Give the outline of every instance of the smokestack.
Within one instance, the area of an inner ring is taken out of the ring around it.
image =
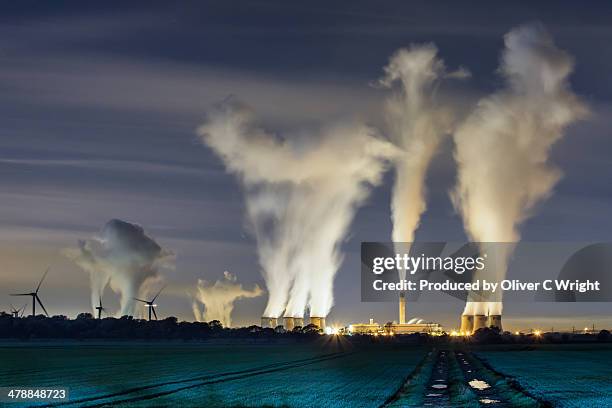
[[[501,322],[502,316],[500,315],[490,315],[489,318],[488,323],[488,327],[495,327],[502,331],[502,320]]]
[[[405,324],[405,295],[404,293],[400,293],[399,298],[399,324]]]
[[[487,327],[488,319],[486,315],[480,314],[478,314],[473,316],[473,332],[476,332],[478,329]]]
[[[465,314],[461,316],[461,326],[460,331],[463,333],[471,334],[473,332],[474,326],[474,316],[470,315],[465,315]]]
[[[312,317],[311,315],[310,319],[310,323],[316,326],[320,329],[325,329],[325,317]]]
[[[277,318],[269,317],[265,317],[265,316],[261,318],[261,327],[264,328],[276,328],[278,325],[278,320]]]
[[[288,331],[290,331],[294,329],[295,325],[295,318],[286,316],[285,318],[284,316],[284,328]]]
[[[304,319],[299,317],[296,317],[292,319],[294,319],[294,323],[295,327],[304,327]]]

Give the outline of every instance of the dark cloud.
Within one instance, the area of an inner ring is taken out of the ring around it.
[[[58,249],[74,243],[77,236],[89,236],[107,219],[118,217],[137,221],[178,253],[176,283],[193,284],[198,276],[212,281],[216,276],[200,276],[200,263],[211,263],[210,274],[225,270],[238,270],[245,285],[262,284],[256,267],[254,244],[245,234],[239,185],[212,154],[196,146],[194,131],[210,104],[233,93],[250,102],[262,120],[281,132],[297,125],[307,128],[325,120],[354,115],[378,126],[384,91],[370,87],[393,51],[414,42],[435,42],[448,66],[466,66],[474,75],[464,88],[456,91],[467,110],[478,96],[498,90],[502,84],[496,73],[504,33],[517,24],[541,20],[555,38],[556,43],[575,57],[576,69],[570,80],[573,90],[587,101],[593,112],[589,122],[570,127],[567,137],[553,149],[551,159],[565,173],[554,194],[522,228],[523,239],[610,240],[610,160],[612,123],[608,120],[612,98],[612,55],[607,47],[611,34],[612,7],[601,1],[582,8],[569,1],[517,2],[492,6],[487,2],[456,3],[394,2],[382,6],[369,2],[299,4],[271,1],[228,3],[214,1],[103,3],[25,1],[0,4],[0,222],[3,227],[0,239],[6,249],[14,239],[37,253],[40,242]],[[361,240],[388,239],[391,233],[388,208],[390,176],[384,185],[374,191],[367,205],[358,212],[347,246],[348,256],[336,279],[347,288],[338,298],[331,317],[343,321],[365,319],[370,306],[353,307],[359,300],[357,269],[351,261]],[[427,175],[428,209],[416,234],[417,239],[464,239],[461,222],[446,196],[455,176],[450,144],[442,146]],[[48,263],[59,264],[81,289],[73,293],[84,309],[89,306],[87,278],[47,251],[26,261],[7,249],[5,258],[15,267],[0,274],[1,280],[13,283],[34,279]],[[264,307],[264,297],[238,303],[234,313],[236,323],[254,321]],[[168,310],[189,319],[190,304],[178,296]],[[381,320],[394,318],[395,305],[384,305],[377,309]],[[50,305],[62,303],[53,278],[49,280]],[[60,310],[73,314],[81,310],[76,307]]]

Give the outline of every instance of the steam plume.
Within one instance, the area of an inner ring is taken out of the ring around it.
[[[134,315],[134,297],[145,297],[149,285],[161,279],[160,270],[164,268],[170,268],[174,257],[172,252],[163,248],[144,232],[141,226],[116,219],[111,219],[102,229],[100,235],[91,239],[79,241],[79,248],[64,249],[64,254],[90,274],[92,310],[98,305],[98,298],[109,283],[114,292],[120,294],[121,315]]]
[[[393,155],[395,150],[390,144],[376,137],[370,128],[353,124],[331,127],[309,137],[297,136],[281,139],[254,127],[249,112],[243,107],[234,103],[226,103],[210,114],[207,121],[198,131],[203,141],[221,157],[229,171],[239,176],[245,188],[248,219],[257,241],[259,258],[269,295],[268,303],[264,315],[270,317],[280,317],[285,309],[288,316],[302,317],[306,306],[310,306],[312,316],[326,316],[333,304],[333,278],[342,260],[339,246],[357,209],[368,196],[371,186],[379,184],[387,159]]]
[[[561,176],[561,172],[548,161],[550,149],[562,136],[566,126],[586,115],[586,108],[571,91],[567,79],[573,68],[573,60],[567,53],[557,48],[549,34],[540,25],[529,25],[514,29],[505,35],[505,49],[502,55],[500,70],[506,81],[506,88],[480,101],[476,109],[455,133],[456,148],[455,157],[458,167],[458,182],[452,196],[455,206],[461,213],[465,228],[471,240],[478,242],[502,242],[515,243],[520,239],[519,226],[536,204],[547,198]],[[464,314],[501,314],[501,303],[475,304],[468,302]],[[512,245],[508,245],[496,259],[500,264],[496,272],[499,278],[505,276]]]
[[[440,104],[435,97],[437,86],[443,77],[464,77],[469,75],[464,69],[447,74],[443,61],[437,57],[437,48],[431,44],[425,45],[414,45],[407,49],[401,49],[394,54],[385,68],[385,77],[379,81],[383,86],[390,87],[397,81],[402,87],[386,102],[386,116],[390,129],[390,138],[401,150],[401,154],[395,162],[396,170],[395,184],[393,189],[391,206],[393,226],[392,238],[394,242],[412,242],[422,214],[426,208],[424,181],[428,167],[443,137],[450,133],[453,120],[453,113],[451,109]],[[405,270],[400,270],[400,279],[405,279]]]
[[[198,280],[197,291],[193,304],[194,317],[198,321],[207,321],[218,320],[226,327],[231,327],[231,314],[233,310],[235,301],[242,298],[252,298],[257,297],[263,294],[262,289],[256,284],[252,290],[243,289],[242,285],[237,283],[236,276],[225,270],[223,279],[217,281],[211,285],[203,280]],[[203,313],[198,306],[198,302],[204,305]]]

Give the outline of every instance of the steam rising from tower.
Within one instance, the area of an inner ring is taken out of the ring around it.
[[[435,93],[437,86],[444,77],[465,77],[469,74],[464,70],[447,73],[443,61],[437,57],[437,48],[431,44],[425,45],[413,45],[408,49],[400,49],[391,57],[388,65],[384,68],[385,76],[379,81],[383,86],[391,88],[398,81],[402,86],[386,102],[385,110],[391,140],[402,152],[395,161],[396,174],[391,206],[393,226],[392,238],[394,242],[412,242],[422,214],[426,208],[425,178],[428,167],[444,136],[450,133],[453,120],[453,111],[436,100]],[[402,294],[400,298],[400,324],[405,323],[405,299]],[[400,279],[406,279],[406,270],[399,270]],[[410,248],[395,248],[399,252]]]
[[[160,270],[172,267],[174,256],[172,252],[163,248],[152,238],[147,235],[141,226],[117,219],[112,219],[102,229],[100,235],[91,239],[79,241],[79,248],[64,249],[64,254],[71,259],[84,270],[90,273],[92,310],[98,305],[99,297],[109,283],[114,293],[120,293],[121,315],[130,315],[134,314],[134,297],[146,297],[149,285],[161,279]]]
[[[452,194],[453,202],[462,216],[465,228],[471,240],[486,243],[500,242],[515,243],[520,239],[519,226],[536,204],[547,198],[562,174],[548,160],[550,149],[562,136],[566,127],[586,114],[586,108],[571,91],[567,79],[573,68],[573,60],[567,53],[557,48],[549,34],[540,25],[529,25],[514,29],[505,35],[505,49],[502,55],[500,70],[506,81],[506,88],[480,101],[476,109],[459,128],[455,135],[456,148],[455,157],[458,167],[458,182]],[[475,315],[496,315],[501,325],[501,301],[486,303],[467,302],[464,314]],[[499,279],[505,276],[508,259],[514,245],[503,245],[506,249],[495,255],[499,266],[495,273]],[[474,322],[475,327],[482,323]]]
[[[222,105],[209,114],[206,123],[197,130],[202,140],[222,158],[228,170],[240,177],[245,189],[248,220],[257,241],[259,258],[269,295],[267,307],[263,315],[267,318],[278,318],[284,315],[301,319],[308,305],[312,316],[325,317],[333,304],[333,280],[342,260],[339,248],[357,209],[368,197],[371,186],[379,184],[388,159],[393,156],[395,149],[388,143],[376,137],[372,129],[361,125],[347,124],[328,128],[309,137],[295,135],[281,139],[253,126],[249,110],[233,102]]]
[[[202,280],[198,280],[197,290],[192,307],[196,321],[207,321],[218,320],[226,327],[231,327],[231,314],[233,310],[235,301],[242,298],[253,298],[263,295],[262,289],[256,284],[252,290],[244,289],[241,284],[238,284],[235,276],[229,272],[225,270],[223,279],[211,284]],[[198,302],[204,305],[204,312],[201,311]]]
[[[426,208],[424,181],[428,167],[443,137],[451,131],[453,114],[450,108],[441,106],[435,99],[435,89],[443,77],[464,77],[469,74],[463,70],[447,74],[443,61],[437,57],[437,49],[433,44],[426,45],[414,45],[407,49],[401,49],[392,56],[389,63],[384,69],[386,75],[379,82],[386,87],[392,87],[395,82],[400,82],[401,88],[386,102],[386,116],[390,129],[390,138],[402,152],[395,161],[396,175],[391,204],[393,225],[392,238],[394,242],[412,242],[422,214]]]

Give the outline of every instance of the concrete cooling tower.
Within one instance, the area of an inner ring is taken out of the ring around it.
[[[295,318],[286,316],[285,318],[284,316],[284,323],[283,325],[286,331],[291,331],[294,329],[295,325]]]
[[[310,319],[310,324],[312,324],[316,326],[320,329],[325,329],[325,317],[315,317],[311,316]]]
[[[493,327],[498,328],[501,332],[502,330],[502,316],[500,315],[490,315],[488,321],[488,327]]]
[[[460,331],[463,333],[470,334],[473,332],[474,328],[474,316],[470,315],[462,315],[461,318],[461,326]]]
[[[269,317],[262,317],[261,320],[261,327],[264,328],[276,328],[278,325],[278,320],[277,318]]]

